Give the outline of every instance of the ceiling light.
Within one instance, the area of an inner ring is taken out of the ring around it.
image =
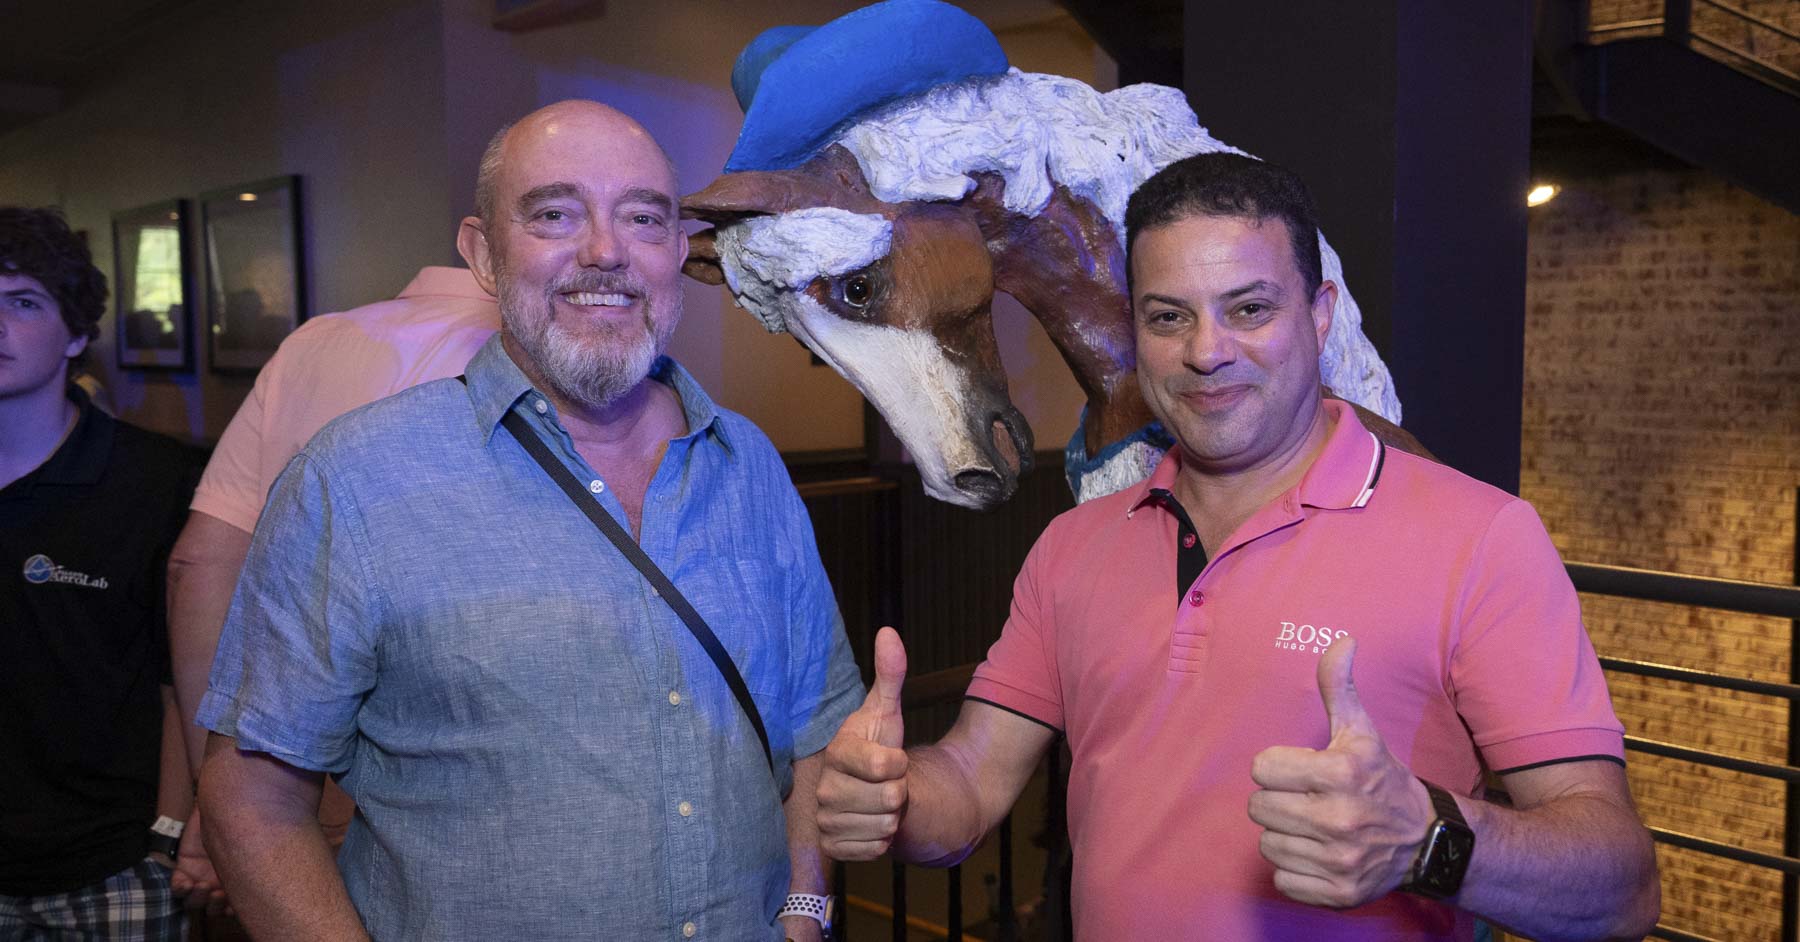
[[[241,201],[248,202],[256,201],[258,198],[257,194],[252,192],[244,192],[239,194],[237,198]]]
[[[1526,201],[1529,207],[1537,207],[1549,202],[1560,193],[1560,187],[1547,183],[1541,183],[1534,186],[1527,194]]]

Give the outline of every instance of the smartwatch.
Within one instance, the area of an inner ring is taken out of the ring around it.
[[[815,920],[821,925],[824,938],[830,939],[835,906],[835,897],[801,893],[795,893],[788,896],[784,905],[778,914],[778,918],[793,915],[804,916]]]
[[[1407,877],[1398,889],[1433,899],[1449,899],[1459,891],[1471,860],[1476,837],[1466,822],[1451,794],[1433,783],[1420,779],[1431,799],[1436,815],[1427,830],[1424,841]]]

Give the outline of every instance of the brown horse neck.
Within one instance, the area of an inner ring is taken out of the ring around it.
[[[1123,252],[1111,224],[1094,205],[1057,186],[1047,207],[1033,217],[1007,212],[1002,203],[1004,180],[988,173],[967,201],[975,209],[994,262],[996,287],[1015,297],[1041,323],[1089,399],[1085,441],[1090,455],[1153,420],[1135,378],[1135,330],[1126,288]]]

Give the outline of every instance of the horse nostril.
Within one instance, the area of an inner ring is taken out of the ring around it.
[[[966,470],[954,474],[953,481],[955,488],[961,492],[975,498],[984,504],[996,502],[1010,496],[1005,482],[999,474],[986,470]]]
[[[991,438],[996,450],[1005,466],[1015,475],[1022,471],[1022,459],[1015,445],[1011,431],[1003,420],[996,418],[991,422]]]

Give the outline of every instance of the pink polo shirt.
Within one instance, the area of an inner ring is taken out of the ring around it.
[[[257,376],[252,391],[232,419],[219,442],[195,492],[191,507],[248,532],[252,532],[273,481],[312,436],[334,417],[422,382],[456,376],[499,326],[498,302],[481,288],[467,269],[431,266],[421,270],[396,299],[309,319],[285,340]]]
[[[1260,830],[1247,816],[1252,758],[1269,745],[1326,746],[1330,735],[1314,674],[1319,653],[1345,634],[1358,640],[1354,674],[1360,695],[1394,754],[1418,775],[1464,795],[1478,794],[1484,765],[1502,771],[1576,757],[1623,758],[1622,733],[1564,568],[1530,505],[1440,465],[1378,445],[1345,405],[1326,402],[1332,426],[1325,449],[1297,486],[1257,512],[1217,549],[1191,588],[1176,591],[1178,521],[1149,491],[1172,488],[1181,459],[1177,448],[1145,483],[1082,505],[1054,520],[1031,552],[1016,583],[1011,617],[967,693],[1065,732],[1073,754],[1068,804],[1075,867],[1073,904],[1077,939],[1464,939],[1472,935],[1471,917],[1453,908],[1399,892],[1345,913],[1296,903],[1279,894],[1257,848]]]

